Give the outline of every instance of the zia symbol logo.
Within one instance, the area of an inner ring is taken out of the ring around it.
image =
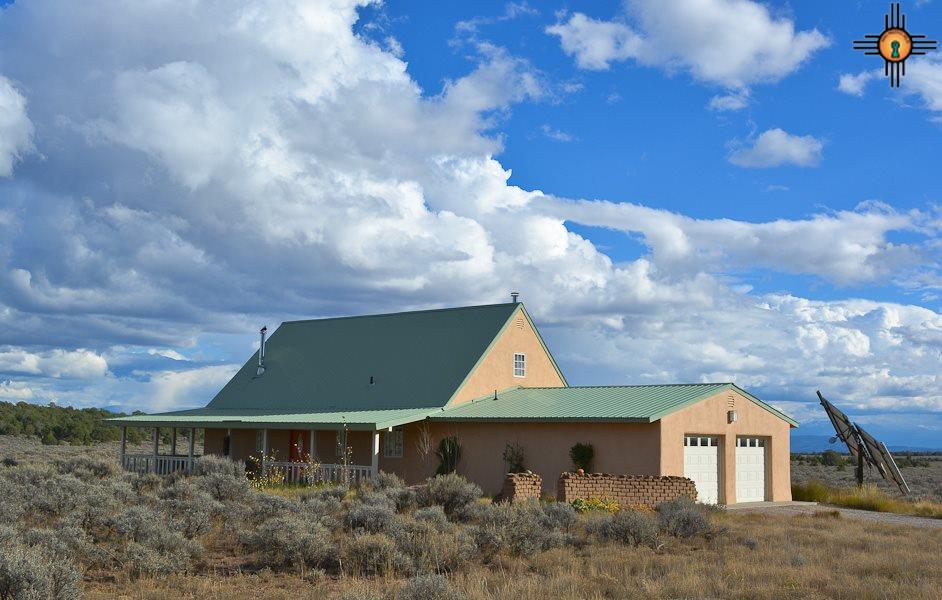
[[[937,41],[926,39],[927,35],[914,35],[909,33],[906,28],[906,16],[901,14],[900,3],[891,3],[889,13],[884,16],[884,31],[879,34],[866,34],[864,40],[855,40],[853,44],[854,50],[862,50],[867,55],[880,55],[885,61],[885,74],[890,80],[890,87],[899,87],[901,78],[905,73],[905,62],[910,56],[925,55],[928,51],[937,50]]]

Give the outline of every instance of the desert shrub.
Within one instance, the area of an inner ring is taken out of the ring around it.
[[[358,504],[351,507],[346,514],[344,518],[344,524],[350,530],[364,530],[371,533],[376,533],[385,529],[395,516],[395,512],[390,506],[383,504]]]
[[[356,537],[346,548],[347,563],[358,574],[368,576],[382,575],[407,568],[409,561],[398,549],[393,540],[384,534],[364,534]]]
[[[462,448],[456,436],[444,437],[440,442],[436,454],[439,460],[439,465],[436,472],[439,475],[444,475],[454,473],[461,459],[462,453]]]
[[[245,474],[245,469],[243,464],[224,457],[220,457],[212,455],[205,455],[195,461],[194,472],[195,476],[207,476],[215,474],[223,475],[234,478],[244,478]]]
[[[30,600],[34,599],[69,600],[80,595],[81,574],[72,561],[66,558],[51,558],[34,548],[29,548],[16,543],[3,546],[0,556],[0,598],[7,600]]]
[[[186,538],[192,538],[209,532],[213,525],[212,519],[214,511],[219,509],[219,504],[206,494],[202,494],[203,497],[198,497],[191,499],[176,499],[165,501],[169,515]]]
[[[289,513],[296,512],[301,506],[298,502],[294,502],[286,498],[262,492],[250,491],[246,498],[236,505],[245,512],[244,518],[248,520],[263,521],[271,517]]]
[[[644,545],[653,547],[657,544],[658,525],[655,519],[646,513],[630,510],[622,510],[614,515],[605,531],[605,537],[636,546]]]
[[[830,466],[843,467],[847,462],[844,456],[834,450],[829,449],[824,451],[821,456],[821,461],[823,465]]]
[[[507,505],[493,505],[481,514],[479,524],[470,528],[479,550],[483,553],[507,552],[519,555],[527,555],[566,544],[569,539],[563,533],[553,528],[550,520],[538,504],[532,502]]]
[[[585,521],[585,530],[588,535],[597,537],[601,539],[607,539],[610,535],[611,524],[613,517],[613,513],[601,512],[592,512],[587,514]]]
[[[160,477],[153,473],[146,473],[134,475],[134,478],[131,482],[131,486],[135,493],[142,495],[156,493],[161,487],[163,482]]]
[[[341,501],[349,494],[350,490],[346,487],[338,485],[328,485],[321,487],[314,487],[301,493],[299,499],[303,502],[307,502],[317,500],[332,500]]]
[[[92,541],[83,529],[72,526],[53,529],[30,529],[23,534],[22,539],[25,544],[31,547],[41,547],[48,555],[58,558],[68,558],[79,559],[89,555],[93,550]]]
[[[159,544],[153,546],[136,542],[130,542],[125,549],[121,562],[122,566],[128,570],[131,575],[136,577],[145,576],[153,577],[189,571],[193,558],[199,555],[201,548],[195,541],[187,539],[177,532],[168,532],[167,535],[161,535]]]
[[[417,509],[413,515],[416,520],[428,523],[439,530],[445,529],[448,525],[448,519],[442,507],[438,505]]]
[[[577,519],[577,512],[570,504],[555,502],[543,503],[543,511],[546,516],[549,523],[552,527],[568,531]]]
[[[697,508],[693,501],[686,497],[682,497],[677,499],[659,504],[657,508],[658,513],[658,525],[661,531],[677,537],[690,537],[708,532],[710,528],[708,520]]]
[[[755,538],[746,538],[742,540],[742,544],[751,550],[755,550],[758,546],[758,542]]]
[[[440,530],[427,521],[416,520],[404,515],[396,518],[387,529],[386,533],[395,543],[398,550],[411,561],[412,573],[452,571],[461,567],[476,554],[477,549],[470,535],[459,529]]]
[[[235,501],[243,499],[248,493],[250,487],[249,482],[244,476],[237,476],[221,472],[214,472],[200,477],[195,480],[198,487],[208,493],[215,499],[221,501]]]
[[[594,448],[592,444],[586,443],[577,443],[570,448],[569,455],[575,469],[582,469],[587,472],[589,472],[594,455]]]
[[[381,497],[396,510],[400,511],[405,510],[415,504],[415,491],[405,486],[402,479],[391,473],[380,472],[377,476],[365,486],[361,494],[364,502],[376,504]],[[373,497],[372,501],[366,500],[365,497]]]
[[[54,465],[59,472],[63,474],[71,474],[82,480],[97,479],[102,479],[113,476],[117,470],[116,466],[112,463],[94,459],[86,456],[77,456],[64,460],[58,460],[54,461]]]
[[[440,505],[448,515],[454,513],[459,509],[472,503],[480,497],[482,492],[480,487],[455,474],[441,475],[428,479],[426,485],[418,491],[417,498],[419,505],[425,507],[435,505]]]
[[[15,467],[19,465],[19,462],[15,459],[11,457],[4,457],[0,462],[0,466],[7,467]]]
[[[371,488],[377,490],[382,490],[392,488],[400,488],[405,487],[404,481],[397,475],[393,473],[389,473],[381,470],[369,483]]]
[[[328,497],[326,498],[317,498],[301,502],[298,507],[299,511],[310,519],[320,523],[332,529],[339,523],[337,519],[341,511],[342,503],[335,498]]]
[[[396,600],[461,600],[467,597],[459,591],[441,574],[427,574],[410,578],[399,590],[396,596]]]
[[[244,536],[243,542],[248,550],[259,554],[259,562],[264,566],[275,569],[291,569],[302,570],[306,567],[329,567],[335,565],[337,558],[337,548],[327,529],[316,523],[309,522],[293,514],[269,518],[254,531]]]
[[[507,442],[502,457],[506,465],[509,473],[522,473],[526,471],[526,463],[524,448],[518,443]]]
[[[115,533],[132,541],[142,543],[158,537],[163,528],[164,515],[150,507],[143,505],[136,505],[125,509],[113,519],[112,525]]]

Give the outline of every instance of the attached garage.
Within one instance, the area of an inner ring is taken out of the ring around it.
[[[766,467],[765,439],[761,437],[738,436],[736,440],[736,502],[751,502],[764,501],[766,497]]]
[[[719,495],[719,465],[718,438],[711,436],[684,436],[684,476],[692,480],[697,487],[697,501],[706,504],[717,504]]]

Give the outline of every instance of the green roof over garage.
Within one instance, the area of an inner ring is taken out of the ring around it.
[[[706,383],[702,384],[686,384],[536,388],[515,388],[498,393],[496,397],[485,397],[431,414],[430,419],[448,421],[492,421],[548,422],[567,421],[596,422],[627,422],[650,423],[676,411],[728,389],[734,389],[776,416],[797,427],[798,423],[780,411],[731,383]]]

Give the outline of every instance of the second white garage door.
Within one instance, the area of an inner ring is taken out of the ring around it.
[[[698,495],[697,500],[702,503],[715,505],[718,501],[718,437],[685,436],[684,443],[684,476],[690,479],[695,483]]]
[[[738,437],[736,441],[736,502],[752,502],[765,500],[765,473],[766,469],[765,452],[766,446],[764,438],[756,437]]]

